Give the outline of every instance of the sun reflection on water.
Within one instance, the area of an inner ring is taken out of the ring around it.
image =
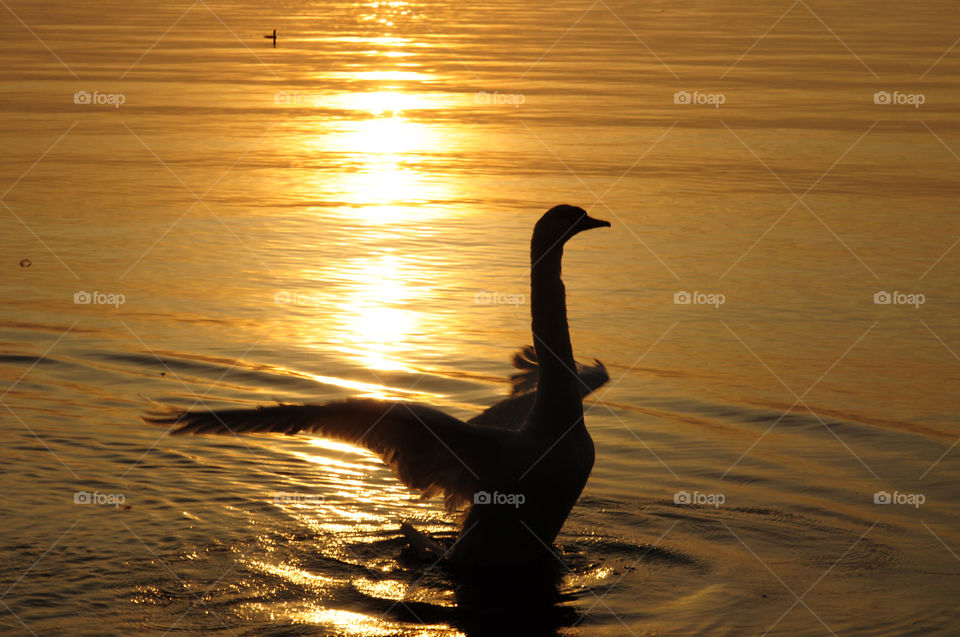
[[[424,110],[437,107],[436,104],[423,95],[415,93],[405,93],[401,90],[385,89],[380,90],[339,94],[326,97],[324,101],[327,106],[353,112],[361,116],[376,116],[385,115],[398,116],[407,111]],[[350,73],[351,78],[388,81],[417,81],[425,79],[422,75],[412,71],[381,71],[358,74]],[[402,119],[391,123],[395,132],[399,132],[400,128],[399,124],[408,124],[412,122]],[[361,119],[357,123],[367,123],[378,120]],[[384,143],[390,140],[379,140]],[[384,127],[382,123],[378,125]]]
[[[432,155],[448,150],[441,127],[429,126],[406,116],[406,112],[434,107],[425,95],[380,85],[365,92],[352,92],[328,97],[327,104],[354,114],[352,118],[338,123],[335,130],[303,139],[307,152],[331,153],[342,158],[340,170],[309,175],[299,186],[305,200],[335,203],[310,211],[351,229],[342,260],[303,270],[304,277],[327,289],[325,312],[301,327],[306,331],[304,342],[323,342],[326,350],[333,349],[365,368],[378,371],[409,372],[408,355],[415,348],[414,340],[426,330],[422,322],[423,303],[436,287],[437,270],[408,252],[426,237],[425,222],[450,213],[435,202],[452,199],[451,185],[434,181],[423,163]],[[419,75],[405,71],[364,72],[356,75],[357,80],[409,80]]]
[[[360,635],[373,637],[383,635],[395,635],[398,627],[390,624],[381,619],[354,612],[325,608],[321,607],[307,613],[301,618],[305,623],[335,626],[339,634],[348,635]]]
[[[401,354],[411,333],[416,329],[419,313],[408,306],[416,297],[405,282],[411,269],[408,261],[388,254],[359,258],[343,265],[339,276],[345,281],[346,296],[334,304],[337,310],[335,321],[341,331],[343,342],[337,349],[343,354],[356,360],[366,368],[388,371],[408,371]]]
[[[304,586],[319,587],[328,587],[331,585],[339,583],[341,580],[316,574],[289,564],[281,564],[258,560],[251,560],[247,562],[248,567],[279,577],[287,581]]]

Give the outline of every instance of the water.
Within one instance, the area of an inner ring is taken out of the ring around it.
[[[322,401],[349,395],[409,396],[467,418],[506,393],[511,351],[529,342],[527,246],[533,221],[553,203],[571,202],[614,224],[571,242],[564,263],[575,353],[605,361],[613,381],[585,406],[598,457],[593,476],[559,538],[565,570],[558,632],[577,634],[955,634],[959,626],[953,593],[959,577],[957,389],[958,159],[956,4],[750,3],[491,2],[472,8],[454,2],[318,3],[187,2],[148,6],[17,1],[5,9],[0,120],[7,134],[0,171],[2,255],[0,345],[2,404],[0,627],[5,634],[449,635],[467,631],[446,573],[403,558],[400,519],[447,538],[456,528],[435,501],[423,502],[396,482],[376,457],[348,446],[310,439],[172,439],[139,422],[152,400],[184,407]],[[885,92],[923,105],[874,103],[876,92]],[[121,104],[75,104],[77,91]],[[114,503],[74,503],[80,490]],[[895,304],[874,304],[878,292],[900,293]],[[99,293],[95,303],[74,303],[80,292]],[[708,303],[676,304],[682,291]],[[901,503],[874,504],[881,490]],[[277,27],[278,47],[260,38]]]

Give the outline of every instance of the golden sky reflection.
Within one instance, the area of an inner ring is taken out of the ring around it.
[[[387,129],[400,140],[409,141],[416,138],[410,136],[417,130],[426,129],[424,125],[412,122],[401,116],[405,111],[428,110],[441,106],[432,98],[420,93],[404,92],[400,86],[385,87],[381,86],[373,90],[325,96],[322,102],[328,107],[355,112],[359,118],[349,124],[359,124],[357,135],[347,138],[351,142],[364,141],[374,142],[361,149],[377,153],[391,152],[389,145],[394,140],[378,137],[364,139],[370,130]],[[411,71],[395,71],[386,71],[350,73],[349,78],[358,80],[397,81],[403,80],[409,82],[429,80],[430,76]],[[370,119],[371,116],[381,116],[386,114],[400,118],[395,120]],[[358,149],[354,143],[342,150]],[[400,148],[410,150],[401,143]]]
[[[284,620],[294,623],[323,626],[330,630],[330,634],[370,637],[404,634],[405,626],[388,620],[380,616],[330,608],[319,603],[303,602],[294,603],[252,604],[246,605],[253,616],[268,615],[271,621]],[[424,625],[417,626],[419,635],[443,635],[447,637],[455,637],[463,634],[443,625]],[[284,572],[273,572],[278,576],[285,576]],[[321,582],[304,582],[319,585]]]
[[[405,283],[404,275],[413,267],[410,261],[400,259],[392,255],[381,255],[357,259],[346,267],[343,274],[350,282],[348,296],[340,302],[337,322],[349,338],[341,349],[343,354],[355,357],[367,367],[382,370],[407,370],[399,354],[405,349],[404,343],[417,326],[419,314],[415,308],[397,306],[411,304],[413,293]]]
[[[319,342],[327,349],[333,348],[367,369],[383,371],[411,371],[404,354],[413,349],[412,338],[425,331],[422,322],[423,300],[431,294],[438,271],[436,267],[425,268],[423,261],[402,254],[395,246],[422,238],[425,221],[447,214],[441,207],[428,205],[433,201],[449,200],[454,194],[451,185],[435,181],[423,164],[426,157],[449,151],[442,127],[425,125],[406,116],[405,111],[431,108],[430,99],[414,92],[405,92],[394,87],[380,88],[385,81],[418,79],[418,73],[387,70],[356,73],[356,79],[374,84],[369,91],[345,93],[325,98],[327,105],[355,114],[353,118],[336,123],[333,131],[328,123],[316,135],[303,138],[304,151],[331,153],[345,158],[343,170],[317,171],[300,182],[300,197],[306,201],[332,201],[340,204],[307,210],[307,214],[320,214],[350,228],[350,244],[345,246],[342,261],[302,269],[301,277],[323,297],[323,311],[302,321],[303,343]]]
[[[325,608],[319,605],[314,611],[306,611],[297,619],[304,623],[315,624],[334,627],[338,635],[374,637],[400,634],[403,626],[376,616],[370,616],[354,612]],[[452,635],[462,635],[458,632],[451,632],[449,627],[440,625],[423,625],[418,626],[418,634],[425,635],[435,634]]]
[[[409,3],[402,0],[393,0],[385,2],[372,2],[364,5],[365,12],[360,15],[360,19],[366,22],[374,22],[388,28],[394,26],[394,21],[410,14]]]
[[[377,371],[411,371],[405,358],[415,347],[412,341],[423,332],[420,302],[430,296],[433,286],[429,280],[433,275],[411,258],[369,248],[362,242],[344,249],[359,254],[337,263],[304,269],[300,276],[309,288],[317,291],[313,297],[316,307],[298,316],[294,329],[298,332],[300,341],[328,352],[334,351],[364,368]],[[388,388],[385,384],[351,382],[346,384],[335,379],[324,377],[320,381],[352,388],[372,397],[423,397],[429,393]],[[373,236],[365,239],[375,244],[390,241],[391,237],[379,238],[379,226],[371,226]]]
[[[384,524],[396,523],[388,511],[402,502],[414,507],[427,505],[392,477],[377,455],[359,447],[323,438],[307,438],[306,443],[315,448],[316,452],[291,450],[292,455],[318,466],[318,470],[332,485],[325,488],[322,500],[309,495],[301,498],[293,497],[274,501],[285,513],[318,532],[340,537],[351,534],[376,531]],[[291,485],[288,490],[295,493],[299,490],[298,485]],[[306,487],[307,494],[313,493],[313,487]]]
[[[306,206],[303,213],[348,230],[339,258],[331,259],[318,247],[317,259],[310,256],[311,241],[303,241],[307,252],[298,276],[315,305],[295,314],[299,342],[334,351],[363,368],[376,371],[411,372],[410,353],[417,350],[417,338],[437,329],[437,316],[425,316],[437,287],[450,284],[442,276],[455,276],[456,268],[446,269],[406,248],[424,241],[426,224],[451,213],[438,203],[456,198],[455,185],[437,181],[426,162],[432,157],[450,152],[457,140],[442,125],[422,123],[410,113],[450,106],[414,89],[426,86],[433,78],[413,70],[412,52],[397,50],[410,43],[392,37],[374,37],[366,43],[379,53],[363,71],[350,73],[349,79],[369,89],[322,96],[323,107],[347,114],[342,120],[319,119],[315,134],[306,133],[300,140],[304,154],[340,157],[336,169],[303,171],[295,196],[302,202],[324,202],[324,206]],[[397,523],[392,512],[400,501],[411,507],[427,506],[387,474],[377,456],[352,446],[320,438],[309,441],[313,448],[293,454],[316,465],[336,484],[320,503],[281,502],[276,505],[321,536],[338,537],[377,532],[385,526]],[[322,625],[342,635],[395,635],[399,628],[380,617],[331,608],[318,603],[272,606],[270,611],[300,623]],[[292,565],[259,564],[259,568],[295,583],[326,589],[338,585]],[[408,584],[387,579],[352,582],[362,592],[381,599],[403,600],[409,595]],[[321,381],[343,386],[377,397],[425,397],[424,392],[395,392],[386,386],[317,377]],[[451,633],[448,626],[421,626],[422,634]],[[406,3],[379,3],[396,9]]]

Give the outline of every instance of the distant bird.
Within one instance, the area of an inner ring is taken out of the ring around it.
[[[594,462],[594,445],[584,424],[582,398],[610,380],[605,368],[598,360],[591,366],[577,364],[573,357],[566,314],[565,289],[560,276],[563,245],[577,233],[611,224],[592,218],[580,207],[560,205],[548,210],[535,225],[531,243],[531,302],[533,345],[515,354],[511,396],[465,422],[426,405],[398,400],[352,398],[323,404],[262,406],[255,409],[155,413],[145,416],[145,422],[176,427],[173,434],[228,434],[313,432],[361,445],[379,454],[403,483],[427,496],[443,493],[447,509],[452,512],[467,507],[456,542],[447,549],[406,523],[401,528],[416,550],[444,555],[452,568],[466,570],[540,562],[550,557],[552,544],[586,483]]]
[[[272,39],[273,41],[273,46],[275,49],[277,38],[276,29],[274,29],[272,35],[264,35],[263,37],[267,39]]]

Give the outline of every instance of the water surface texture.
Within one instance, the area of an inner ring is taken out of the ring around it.
[[[321,401],[353,395],[410,398],[467,418],[507,394],[511,352],[529,342],[528,242],[533,223],[552,204],[572,203],[613,224],[569,243],[563,265],[575,355],[605,362],[612,381],[584,404],[598,456],[591,479],[558,539],[564,574],[556,616],[540,632],[582,635],[955,635],[960,629],[955,593],[960,583],[960,399],[960,215],[960,45],[960,5],[950,2],[821,2],[424,1],[362,2],[216,0],[100,3],[4,0],[0,87],[0,454],[0,633],[14,635],[477,635],[458,612],[453,582],[443,569],[405,558],[400,520],[449,539],[457,527],[437,501],[419,501],[373,454],[315,438],[172,438],[139,420],[154,401],[185,409]]]

